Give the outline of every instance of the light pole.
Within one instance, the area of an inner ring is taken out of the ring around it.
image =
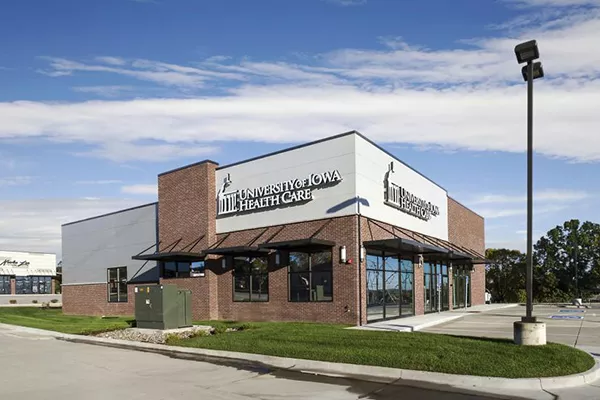
[[[515,342],[522,344],[545,344],[545,324],[537,323],[537,319],[533,315],[533,259],[532,246],[533,198],[533,80],[544,76],[544,73],[541,62],[534,62],[539,56],[539,51],[536,40],[531,40],[518,45],[514,48],[518,64],[527,63],[522,69],[522,74],[525,81],[527,81],[527,243],[526,272],[526,289],[527,295],[526,316],[522,318],[520,326],[515,323]],[[530,336],[524,337],[525,329],[528,335],[532,334],[531,329],[537,332],[538,328],[543,330],[543,343],[541,343],[541,337],[530,343]],[[532,324],[531,326],[522,324]]]

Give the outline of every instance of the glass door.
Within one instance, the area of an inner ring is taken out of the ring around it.
[[[397,318],[403,316],[414,315],[414,292],[413,288],[414,276],[414,267],[411,260],[402,260],[396,255],[379,255],[367,254],[367,322],[379,320]]]
[[[371,255],[367,255],[367,317],[367,322],[384,319],[384,307],[383,303],[384,299],[384,285],[383,262],[382,257]]]

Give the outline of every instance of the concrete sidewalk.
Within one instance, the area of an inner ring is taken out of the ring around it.
[[[0,332],[7,334],[24,334],[51,337],[72,342],[98,345],[117,348],[156,353],[171,357],[195,360],[220,364],[234,365],[240,368],[254,368],[259,367],[268,369],[294,372],[386,384],[386,385],[428,388],[433,384],[443,386],[445,391],[457,393],[466,393],[476,390],[480,393],[509,398],[543,399],[543,400],[560,398],[548,393],[571,391],[561,398],[578,399],[598,399],[600,391],[600,362],[597,358],[595,367],[584,373],[562,377],[548,378],[513,379],[458,375],[372,366],[336,363],[224,351],[179,347],[87,336],[74,335],[4,324],[0,324]],[[577,397],[571,397],[570,392],[578,393]]]
[[[382,330],[404,332],[413,332],[452,321],[474,313],[483,313],[517,306],[519,304],[485,304],[483,305],[478,305],[467,308],[462,308],[454,310],[409,317],[399,318],[390,320],[371,323],[363,326],[353,327],[348,329],[371,330]]]

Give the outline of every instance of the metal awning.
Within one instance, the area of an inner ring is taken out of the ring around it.
[[[335,242],[332,241],[314,238],[304,238],[306,239],[301,239],[268,243],[264,243],[258,246],[264,249],[283,250],[304,252],[328,250],[335,246]]]
[[[261,248],[257,246],[236,246],[232,247],[215,248],[206,250],[205,249],[204,254],[208,255],[235,256],[246,257],[261,256],[265,256],[270,252],[269,249]]]
[[[132,260],[155,261],[160,261],[167,262],[171,261],[188,262],[203,261],[207,255],[203,253],[189,252],[164,252],[162,253],[156,253],[141,255],[132,256]]]
[[[365,249],[379,251],[395,253],[417,253],[427,255],[449,255],[450,250],[440,247],[416,241],[411,239],[399,238],[390,239],[367,241],[363,243]]]

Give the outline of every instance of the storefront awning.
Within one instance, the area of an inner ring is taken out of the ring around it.
[[[424,243],[409,239],[401,238],[392,238],[381,240],[367,241],[363,243],[365,249],[379,251],[402,254],[405,253],[415,253],[427,255],[448,255],[449,250],[444,248]]]
[[[215,248],[206,250],[203,252],[208,255],[234,256],[247,257],[264,256],[268,254],[270,250],[256,246],[236,246],[232,247]]]
[[[188,262],[203,261],[206,256],[204,253],[186,252],[165,252],[161,253],[156,253],[141,255],[132,256],[133,260],[156,261],[171,262],[169,261]]]
[[[268,243],[264,243],[258,246],[260,248],[276,250],[283,250],[305,252],[328,250],[335,246],[335,242],[332,241],[314,238],[308,238],[304,239],[301,239]]]

